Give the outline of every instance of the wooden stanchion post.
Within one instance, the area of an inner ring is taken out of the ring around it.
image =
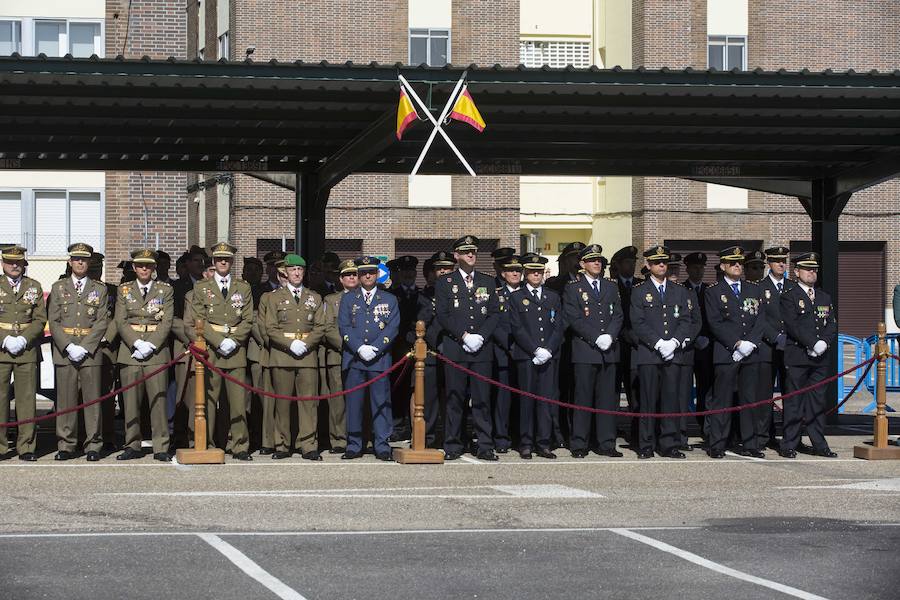
[[[201,361],[195,359],[195,390],[194,449],[178,449],[176,453],[176,460],[182,464],[224,464],[224,450],[216,448],[208,448],[205,387],[205,367]],[[203,332],[204,322],[198,319],[195,324],[196,338],[194,345],[204,352],[207,348]]]
[[[411,448],[397,448],[393,450],[393,457],[398,463],[409,464],[438,464],[443,463],[444,457],[443,453],[437,449],[425,449],[425,432],[426,426],[424,416],[425,392],[425,361],[427,357],[427,345],[424,338],[425,334],[425,325],[423,321],[416,321],[416,341],[414,347],[415,370],[414,374],[415,380]],[[430,382],[431,385],[437,385],[437,382]]]
[[[854,457],[869,460],[884,460],[889,459],[900,460],[900,446],[888,446],[888,422],[885,409],[887,398],[886,388],[887,362],[889,355],[889,349],[886,339],[886,323],[880,322],[877,331],[878,339],[875,349],[875,354],[878,358],[877,363],[876,412],[874,422],[873,440],[872,444],[858,445],[854,447]]]

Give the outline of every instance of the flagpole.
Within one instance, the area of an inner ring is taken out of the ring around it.
[[[452,107],[465,80],[466,74],[464,73],[457,83],[437,122],[430,111],[409,83],[403,76],[398,74],[401,84],[420,107],[434,126],[434,127],[412,171],[411,176],[415,176],[428,150],[433,142],[435,136],[440,133],[472,177],[476,176],[474,171],[445,131],[441,129],[441,125]]]

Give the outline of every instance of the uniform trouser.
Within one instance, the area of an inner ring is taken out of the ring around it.
[[[263,415],[262,396],[258,395],[250,390],[245,390],[247,395],[248,419],[248,427],[251,432],[251,436],[254,441],[262,438],[262,425]],[[248,361],[248,368],[251,386],[258,389],[262,389],[262,383],[263,369],[259,362],[255,361]]]
[[[409,367],[394,372],[391,385],[394,392],[392,396],[392,421],[393,432],[399,436],[405,437],[410,431],[411,426],[410,401],[413,390],[414,360],[411,359]],[[404,353],[394,356],[394,362],[401,359]]]
[[[298,427],[298,434],[292,445],[291,440],[291,400],[275,399],[275,449],[280,452],[290,452],[295,446],[303,454],[317,451],[318,401],[297,401]],[[270,368],[274,392],[283,395],[314,396],[318,394],[318,367],[301,367],[295,368],[273,367]]]
[[[509,449],[511,445],[511,439],[509,429],[510,410],[512,394],[507,390],[494,386],[493,408],[492,412],[493,422],[493,434],[494,446],[498,449]],[[495,365],[495,379],[503,384],[515,386],[515,368],[511,361],[507,361],[507,365]]]
[[[715,369],[715,377],[712,394],[707,403],[707,409],[715,410],[733,406],[735,393],[737,393],[737,405],[742,406],[755,402],[757,396],[756,389],[758,381],[758,363],[739,362],[728,364],[716,364]],[[727,446],[733,413],[720,413],[707,416],[709,436],[709,449],[723,451]],[[741,443],[745,450],[758,450],[758,437],[756,433],[756,421],[753,409],[739,411]]]
[[[690,411],[690,401],[693,385],[693,364],[688,365],[678,365],[679,374],[678,379],[678,412],[686,413]],[[679,445],[683,446],[687,446],[689,442],[688,431],[688,421],[689,417],[684,416],[679,418]]]
[[[519,417],[520,429],[519,448],[520,452],[526,452],[536,447],[541,450],[550,451],[552,428],[551,404],[524,396],[520,396],[519,405]],[[531,360],[515,361],[515,365],[518,381],[522,389],[528,392],[553,399],[557,397],[556,381],[554,377],[556,373],[556,361],[552,360],[542,365],[534,365]]]
[[[620,360],[616,367],[616,394],[621,388],[625,393],[629,412],[640,412],[641,399],[640,388],[640,379],[638,371],[632,360],[632,353],[637,350],[624,341],[620,346]],[[632,418],[631,422],[629,443],[633,446],[639,444],[639,418]]]
[[[757,388],[757,400],[772,399],[776,380],[779,382],[782,395],[785,391],[786,374],[783,359],[783,351],[773,350],[773,362],[761,362],[759,369],[759,382]],[[757,424],[758,447],[763,448],[775,439],[775,426],[772,403],[767,403],[755,409]]]
[[[445,413],[444,450],[449,453],[462,453],[466,445],[463,439],[464,426],[463,417],[465,408],[470,392],[472,401],[471,411],[476,434],[479,453],[493,449],[493,441],[491,431],[490,384],[468,375],[448,365],[445,374],[447,397]],[[492,362],[460,362],[461,365],[485,377],[490,377],[492,373]]]
[[[574,376],[571,359],[571,352],[565,350],[561,353],[560,360],[551,360],[554,367],[553,380],[559,383],[559,397],[563,402],[574,403]],[[552,424],[552,437],[558,446],[564,446],[571,437],[573,426],[574,411],[568,408],[555,405],[549,405]]]
[[[180,420],[176,417],[174,423],[174,431],[175,439],[179,445],[187,445],[193,441],[195,410],[195,383],[196,379],[194,368],[196,363],[189,357],[185,357],[175,365],[176,415],[178,411],[178,405],[183,404],[187,416],[185,420]]]
[[[328,411],[329,437],[331,448],[346,448],[347,440],[345,396],[336,396],[326,400]],[[323,367],[320,371],[320,390],[324,395],[343,391],[343,377],[340,363]]]
[[[376,456],[392,452],[387,440],[392,434],[393,423],[390,381],[385,377],[364,388],[346,395],[347,453],[358,453],[363,451],[363,411],[365,395],[368,390],[372,417],[373,445]],[[344,372],[344,381],[347,389],[356,387],[378,376],[380,372],[350,368]]]
[[[693,371],[696,382],[696,409],[698,412],[707,410],[707,403],[711,395],[714,379],[714,365],[708,353],[703,353],[696,351]],[[704,439],[708,439],[708,426],[705,415],[696,417],[701,433]]]
[[[115,419],[116,401],[114,397],[108,400],[100,403],[102,436],[103,443],[115,444]],[[101,369],[101,394],[105,394],[110,392],[114,389],[117,375],[117,366],[110,360],[104,357]]]
[[[123,392],[125,424],[125,447],[140,451],[142,438],[141,425],[141,406],[145,392],[149,404],[150,418],[154,453],[168,452],[170,448],[170,440],[167,415],[166,392],[168,375],[167,371],[163,371],[136,385]],[[120,365],[120,376],[122,385],[127,386],[159,368],[159,364],[153,365]]]
[[[261,399],[262,411],[262,422],[261,447],[274,449],[276,444],[275,421],[275,413],[276,399],[270,396],[263,395]],[[271,368],[263,368],[261,376],[262,384],[262,389],[268,392],[274,392],[274,387],[272,383]]]
[[[444,370],[433,363],[426,362],[424,374],[424,416],[426,424],[425,445],[430,448],[434,447],[436,439],[436,433],[440,410],[440,390],[443,386]]]
[[[827,386],[822,386],[803,394],[786,399],[783,403],[783,435],[781,443],[781,451],[794,450],[798,447],[803,428],[809,437],[814,450],[823,450],[829,446],[824,436],[825,424],[825,390]],[[808,366],[786,366],[787,376],[787,393],[822,381],[827,377],[828,364]]]
[[[662,412],[667,413],[678,411],[678,398],[677,389],[679,373],[679,366],[670,361],[664,364],[638,365],[638,371],[640,382],[640,413]],[[641,451],[658,449],[663,454],[677,448],[679,444],[678,418],[641,418],[639,423],[638,446]],[[657,422],[659,433],[657,437]]]
[[[71,365],[56,366],[55,371],[57,395],[57,410],[64,410],[78,405],[80,390],[82,403],[101,397],[101,365],[77,366]],[[102,448],[102,404],[112,404],[113,400],[109,399],[102,403],[97,403],[82,409],[85,433],[83,450],[99,452]],[[58,450],[70,452],[74,452],[77,446],[79,413],[77,411],[56,417],[56,431]]]
[[[206,374],[206,391],[208,444],[214,447],[214,438],[217,409],[224,388],[227,399],[230,424],[229,432],[233,454],[249,451],[249,436],[247,422],[245,389],[238,384],[225,380],[222,376],[207,369]],[[240,381],[246,382],[246,367],[228,369],[220,369]]]
[[[11,375],[14,377],[14,396],[16,403],[16,417],[18,421],[35,417],[36,405],[37,362],[22,363],[0,362],[0,423],[5,423],[9,421],[10,398],[8,392]],[[36,428],[34,422],[29,424],[19,425],[16,446],[18,454],[33,453],[36,447]],[[7,429],[0,426],[0,454],[5,454],[7,449]]]
[[[618,398],[615,378],[616,374],[616,364],[574,363],[575,392],[574,403],[579,406],[609,410],[616,410],[618,406]],[[575,409],[573,416],[573,425],[570,441],[570,450],[585,450],[589,448],[592,423],[595,429],[594,436],[596,448],[601,451],[616,450],[616,416]]]

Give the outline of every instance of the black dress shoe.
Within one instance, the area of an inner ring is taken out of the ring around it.
[[[595,453],[601,456],[614,457],[624,457],[623,453],[620,452],[614,449],[601,449],[599,450],[595,450]]]
[[[342,460],[349,460],[361,458],[363,456],[363,452],[355,452],[345,451],[341,457]]]
[[[637,453],[638,459],[648,459],[653,458],[654,454],[653,450],[648,448],[640,449]]]
[[[833,451],[828,447],[824,447],[826,448],[814,450],[814,454],[817,456],[831,458],[835,458],[839,455]]]
[[[86,454],[86,460],[89,462],[96,462],[100,460],[100,456],[99,452],[95,451],[88,451]]]
[[[158,452],[153,454],[153,458],[158,461],[165,462],[170,462],[172,457],[168,452]]]
[[[383,452],[385,453],[380,453],[376,454],[376,459],[382,461],[389,462],[393,462],[392,452]]]
[[[537,449],[535,452],[536,455],[542,458],[549,459],[556,459],[557,455],[547,449]]]
[[[493,450],[482,451],[477,453],[476,456],[477,459],[487,461],[497,461],[499,460],[497,456]]]
[[[754,449],[744,449],[740,451],[740,455],[746,457],[761,458],[765,458],[765,454],[762,451]]]
[[[721,459],[725,457],[725,452],[722,450],[714,449],[710,449],[708,452],[709,457],[715,459]]]
[[[686,455],[682,452],[676,448],[674,448],[664,453],[663,452],[663,457],[675,459],[685,459]]]
[[[341,454],[345,453],[346,449],[346,448],[341,446],[337,446],[330,449],[328,450],[329,454]]]
[[[797,457],[797,452],[794,450],[779,450],[778,453],[781,457],[789,459],[793,459]]]
[[[26,452],[26,453],[19,455],[19,460],[30,462],[33,462],[37,460],[35,453],[31,452]]]
[[[507,454],[509,450],[510,449],[503,447],[505,448],[496,448],[495,451],[498,454]]]
[[[261,447],[259,451],[260,456],[261,455],[271,455],[275,452],[274,448],[266,447]]]
[[[271,456],[272,459],[279,460],[288,458],[291,456],[291,452],[287,451],[274,451]]]
[[[139,459],[143,457],[143,452],[139,450],[136,450],[130,447],[128,447],[120,454],[116,458],[116,460],[130,460]]]
[[[69,451],[61,450],[56,453],[53,460],[59,461],[63,461],[70,460],[75,458],[75,453]]]
[[[801,442],[799,442],[796,448],[796,452],[801,453],[810,454],[814,454],[814,450],[812,447],[805,444]]]
[[[526,460],[531,460],[533,457],[531,449],[521,449],[519,450],[520,458]]]
[[[301,457],[304,459],[312,461],[322,461],[323,459],[318,451],[311,451],[302,454]]]
[[[451,461],[459,459],[461,457],[461,453],[457,452],[445,452],[444,460],[447,461]]]
[[[589,452],[585,449],[574,449],[576,450],[571,450],[571,454],[572,458],[576,458],[578,459],[585,458]]]
[[[688,444],[683,444],[678,447],[678,450],[685,451],[693,451],[694,449],[692,445]]]
[[[101,452],[106,454],[110,454],[119,450],[118,446],[112,442],[104,442],[101,448]]]
[[[252,461],[253,459],[249,452],[245,451],[241,451],[233,455],[232,459],[242,461]]]

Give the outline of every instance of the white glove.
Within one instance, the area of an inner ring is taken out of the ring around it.
[[[377,355],[375,348],[369,345],[362,345],[358,350],[358,354],[360,358],[364,361],[368,362],[373,360]]]
[[[138,349],[135,349],[132,354],[131,357],[137,360],[143,360],[147,357]]]
[[[828,348],[828,344],[823,340],[818,340],[813,347],[813,349],[817,354],[817,356],[821,356]]]
[[[681,343],[680,345],[681,349],[685,349],[689,345],[691,341],[690,338],[685,338]]]
[[[613,341],[609,334],[602,334],[596,339],[595,343],[601,351],[605,351],[609,349]]]
[[[672,355],[673,357],[675,351],[679,348],[680,344],[676,339],[670,339],[663,342],[663,346],[660,352],[664,355]]]
[[[776,337],[775,344],[777,349],[784,350],[786,343],[786,333],[781,333]]]
[[[134,348],[139,351],[141,355],[145,358],[151,355],[155,349],[155,345],[143,340],[139,339],[134,342]]]
[[[290,345],[290,350],[295,356],[299,357],[307,353],[308,349],[306,344],[300,340],[294,340]]]
[[[739,350],[735,350],[732,355],[732,358],[734,362],[739,362],[745,357]]]
[[[76,363],[82,361],[87,355],[87,351],[82,347],[78,345],[70,343],[66,348],[67,355],[71,361]]]
[[[223,356],[227,356],[233,353],[237,346],[236,342],[230,338],[225,338],[219,345],[218,349]]]
[[[811,349],[808,349],[807,351],[807,355],[813,358],[819,357],[821,355],[820,354]]]
[[[532,362],[533,364],[538,366],[543,364],[537,356],[536,356],[532,358]]]
[[[28,343],[23,336],[8,336],[4,339],[2,347],[6,348],[11,354],[16,355],[22,352]]]
[[[700,335],[695,341],[694,345],[696,349],[700,350],[704,350],[709,344],[709,339],[705,336]]]
[[[484,337],[478,334],[468,333],[464,339],[464,348],[471,353],[475,353],[479,351],[483,345],[484,341]]]
[[[541,365],[544,364],[552,358],[552,354],[548,350],[544,348],[537,348],[534,354],[535,358],[539,359],[541,361],[535,364]]]
[[[756,348],[757,346],[751,342],[745,340],[741,340],[738,345],[737,350],[739,352],[745,357],[749,356]]]

